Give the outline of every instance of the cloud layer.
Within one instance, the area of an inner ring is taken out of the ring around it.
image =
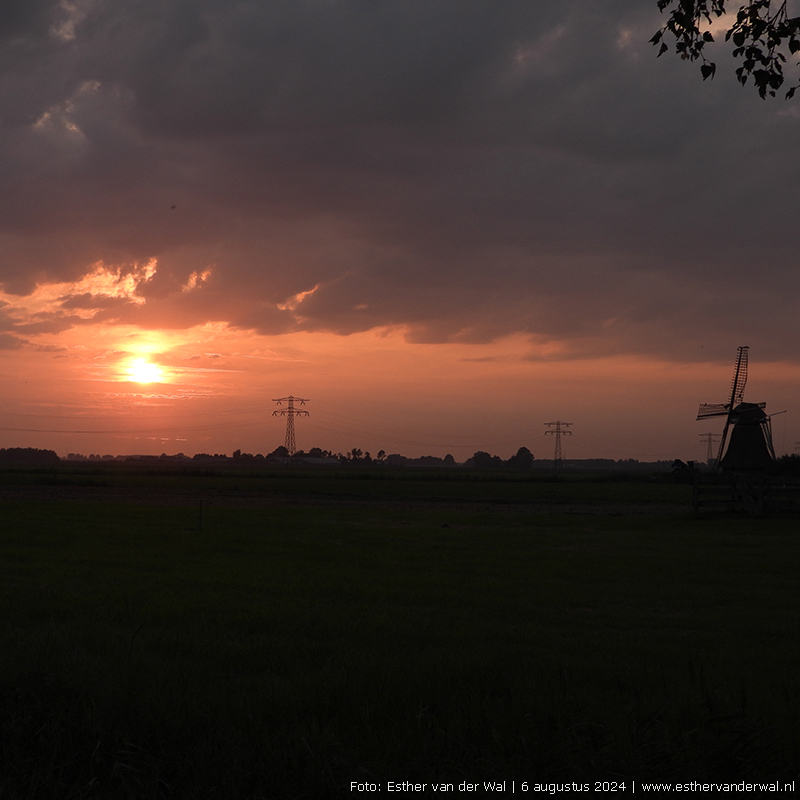
[[[411,342],[484,341],[522,331],[538,342],[562,341],[562,355],[632,353],[691,360],[731,357],[738,344],[750,344],[765,359],[796,359],[798,279],[794,200],[799,174],[800,105],[760,101],[721,69],[714,84],[702,84],[695,68],[675,59],[658,59],[647,41],[660,23],[655,0],[421,1],[373,4],[333,0],[242,2],[225,0],[17,1],[0,11],[0,100],[5,111],[0,129],[0,280],[8,296],[32,296],[38,285],[79,283],[100,269],[121,283],[139,275],[130,292],[85,288],[64,293],[44,316],[23,323],[0,313],[3,347],[15,346],[35,325],[70,326],[100,321],[179,329],[215,320],[268,335],[296,330],[351,333],[387,326],[403,328]]]

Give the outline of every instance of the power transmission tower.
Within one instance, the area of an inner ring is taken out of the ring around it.
[[[566,435],[572,435],[572,432],[565,428],[574,424],[558,420],[553,422],[543,423],[547,426],[555,426],[554,430],[545,431],[545,435],[555,435],[554,470],[556,470],[561,466],[562,458],[561,436]]]
[[[310,400],[291,396],[272,400],[280,405],[283,401],[288,403],[287,407],[274,410],[272,416],[286,416],[287,420],[285,447],[288,452],[289,458],[293,457],[296,451],[294,425],[294,417],[303,415],[308,416],[309,412],[302,409],[296,409],[293,402],[298,401],[303,405]]]
[[[720,436],[712,433],[698,434],[702,437],[701,441],[707,445],[707,465],[712,467],[713,451],[713,444],[720,440]]]

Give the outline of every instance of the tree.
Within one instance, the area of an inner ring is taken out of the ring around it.
[[[785,51],[794,54],[800,51],[800,17],[788,17],[786,0],[749,0],[738,9],[735,22],[725,32],[725,41],[734,43],[733,56],[742,62],[735,72],[740,84],[745,85],[751,76],[761,98],[774,97],[784,82],[783,65],[786,61]],[[675,37],[674,50],[684,59],[692,61],[701,60],[700,70],[704,80],[715,76],[716,64],[706,58],[704,50],[707,44],[715,41],[713,35],[707,28],[715,18],[723,17],[727,0],[656,0],[661,13],[669,8],[669,18],[650,40],[653,45],[659,45],[659,56],[671,49],[665,38]],[[792,98],[800,83],[787,90],[786,99]]]
[[[476,469],[491,469],[503,466],[503,461],[497,456],[493,456],[484,451],[476,451],[470,459],[467,460],[466,464]]]
[[[530,469],[532,466],[534,461],[534,457],[529,449],[525,447],[520,447],[515,455],[508,459],[506,463],[508,466],[517,469]]]
[[[55,451],[33,448],[26,448],[12,447],[0,449],[0,463],[33,464],[58,464],[61,460],[58,456]]]

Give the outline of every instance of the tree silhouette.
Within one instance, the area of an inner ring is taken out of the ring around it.
[[[774,97],[784,82],[783,65],[786,61],[785,51],[794,54],[800,51],[800,17],[788,17],[786,0],[775,2],[771,0],[749,0],[738,9],[735,22],[725,31],[725,41],[734,43],[733,56],[741,61],[741,65],[735,70],[737,78],[743,86],[751,76],[761,98]],[[716,40],[708,28],[714,20],[726,14],[726,0],[656,0],[660,11],[670,10],[668,19],[650,40],[652,44],[659,45],[659,56],[671,49],[666,39],[675,38],[674,50],[684,59],[702,62],[700,68],[704,80],[715,75],[717,65],[705,57],[706,45]],[[791,98],[798,87],[797,83],[786,92],[786,99]]]
[[[55,451],[33,448],[26,448],[12,447],[10,448],[0,448],[0,463],[33,464],[58,464],[61,460]]]
[[[534,460],[534,456],[528,448],[524,447],[520,447],[515,455],[508,459],[509,460],[505,463],[510,467],[517,469],[529,469],[532,467]]]
[[[466,464],[476,469],[493,469],[503,466],[503,461],[498,456],[494,456],[484,451],[476,451],[470,459],[467,460]]]

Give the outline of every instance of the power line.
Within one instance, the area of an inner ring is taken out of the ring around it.
[[[420,442],[416,441],[420,435],[420,426],[409,427],[395,424],[390,426],[378,419],[365,426],[363,416],[353,417],[335,413],[319,408],[314,414],[326,420],[326,426],[345,426],[357,434],[361,434],[393,438],[398,441],[409,441],[413,438],[414,443],[429,444],[429,441]],[[452,440],[475,441],[475,432],[463,434],[445,433],[441,435],[448,441]],[[344,421],[336,423],[336,420]]]
[[[504,447],[514,445],[518,440],[509,438],[501,440],[492,439],[490,444],[487,440],[476,442],[474,438],[465,443],[455,443],[451,441],[438,441],[431,438],[416,439],[379,432],[374,429],[357,426],[345,426],[325,421],[323,425],[318,425],[309,423],[309,427],[321,434],[326,434],[333,432],[342,435],[371,438],[380,442],[391,442],[396,444],[457,450],[462,449],[471,449],[472,451],[500,446]]]
[[[108,429],[43,429],[12,427],[0,427],[0,431],[66,434],[133,434],[166,433],[207,430],[212,429],[237,427],[254,424],[253,421],[234,422],[189,426],[172,426],[168,428]]]

